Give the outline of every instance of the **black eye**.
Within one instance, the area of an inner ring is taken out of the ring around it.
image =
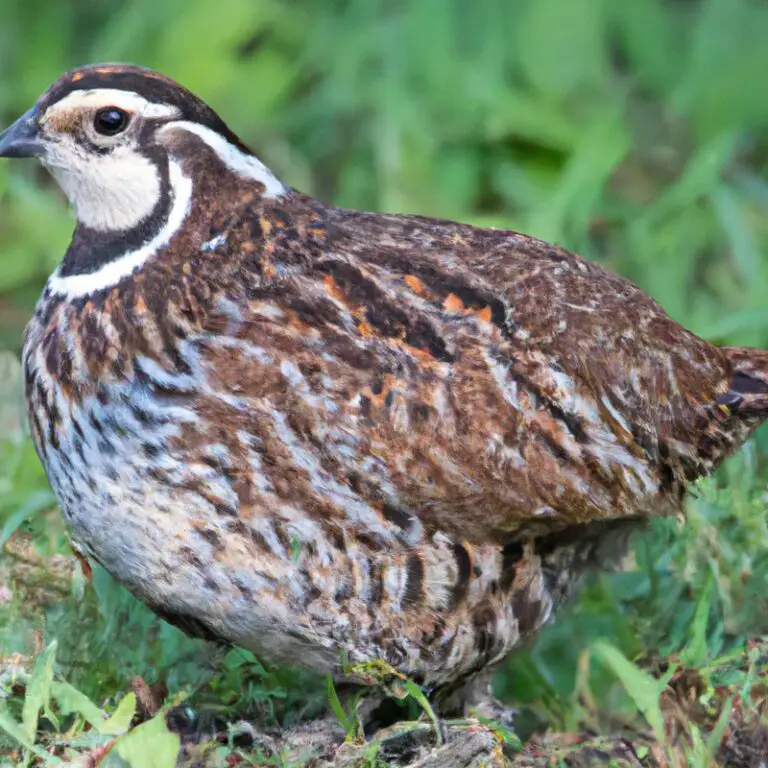
[[[113,136],[124,130],[128,123],[128,117],[127,113],[120,109],[113,107],[109,107],[99,110],[96,114],[94,120],[94,128],[100,134],[107,136]]]

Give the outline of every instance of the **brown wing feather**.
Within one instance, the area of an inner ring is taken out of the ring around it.
[[[676,325],[659,306],[630,283],[563,250],[513,232],[486,230],[423,218],[360,213],[325,207],[297,194],[265,203],[234,179],[220,180],[209,189],[201,188],[199,204],[182,236],[137,279],[85,305],[66,308],[91,370],[83,388],[100,379],[99,365],[124,375],[132,353],[155,359],[166,370],[179,372],[174,337],[187,337],[206,372],[207,388],[194,394],[201,422],[183,427],[172,451],[187,453],[221,443],[236,460],[227,471],[240,503],[231,513],[249,516],[287,505],[354,528],[355,515],[376,514],[384,528],[394,525],[408,542],[438,531],[479,544],[600,520],[639,516],[678,509],[685,482],[711,470],[743,437],[742,420],[716,404],[727,393],[732,370],[728,355]],[[108,310],[121,353],[93,321],[103,306]],[[49,356],[60,368],[70,357],[52,348]],[[54,303],[47,310],[55,324],[62,308]],[[360,535],[377,536],[368,523],[360,525]],[[213,237],[219,245],[201,250],[200,245]],[[249,484],[257,463],[261,479]],[[204,151],[196,153],[195,163],[206,163]],[[183,395],[166,391],[169,402]]]
[[[628,282],[567,252],[525,236],[415,217],[385,216],[330,209],[300,197],[228,230],[228,247],[238,250],[241,260],[205,274],[209,294],[212,277],[237,308],[237,321],[222,316],[213,301],[201,309],[203,328],[212,332],[231,322],[238,345],[207,345],[203,352],[216,391],[244,394],[259,406],[246,417],[213,401],[201,407],[213,420],[260,434],[270,483],[281,489],[280,501],[319,510],[328,518],[348,518],[351,499],[374,507],[384,520],[417,520],[429,533],[438,530],[479,543],[604,519],[636,516],[678,509],[685,481],[709,471],[725,454],[717,436],[729,428],[711,417],[714,402],[727,391],[730,366],[724,354],[674,323],[659,306]],[[709,453],[701,453],[701,433],[715,423]],[[269,360],[242,351],[248,347],[266,350]],[[339,495],[325,492],[334,483]]]

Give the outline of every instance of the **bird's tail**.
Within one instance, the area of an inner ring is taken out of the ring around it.
[[[768,418],[768,351],[742,347],[724,347],[724,351],[732,364],[732,373],[728,393],[722,399],[724,404],[741,418],[755,427]]]

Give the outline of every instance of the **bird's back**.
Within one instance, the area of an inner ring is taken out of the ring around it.
[[[294,221],[313,220],[317,245],[309,266],[273,290],[270,300],[302,325],[313,326],[321,335],[327,352],[350,377],[348,390],[358,411],[354,416],[354,431],[366,435],[366,447],[378,441],[388,461],[387,479],[397,487],[401,502],[437,530],[456,531],[477,541],[503,539],[516,532],[547,532],[575,524],[678,510],[687,482],[712,471],[768,413],[763,352],[718,349],[672,321],[659,305],[629,282],[566,251],[518,233],[483,229],[419,217],[370,214],[322,207],[299,198]],[[281,269],[279,248],[274,250],[275,269]]]

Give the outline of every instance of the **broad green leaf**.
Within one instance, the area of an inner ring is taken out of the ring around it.
[[[690,43],[690,56],[675,99],[677,108],[688,113],[700,132],[717,130],[728,124],[736,126],[743,122],[765,123],[766,107],[762,100],[750,98],[761,83],[760,75],[768,66],[768,50],[764,44],[768,28],[768,9],[765,4],[744,0],[706,0],[699,5],[700,10],[691,18],[692,24],[688,36]]]
[[[406,679],[404,682],[405,691],[420,705],[424,712],[430,719],[434,725],[437,742],[442,744],[442,732],[440,723],[432,707],[422,689],[412,679]]]
[[[8,711],[7,706],[4,701],[0,699],[0,728],[12,738],[25,747],[30,748],[33,743],[33,738],[30,738],[26,728],[21,724],[16,721]]]
[[[693,205],[701,198],[708,196],[719,184],[724,167],[732,160],[737,137],[733,132],[725,131],[699,148],[688,162],[682,174],[674,183],[667,187],[663,193],[648,210],[646,214],[638,221],[638,226],[652,221],[657,226],[660,219],[672,215],[679,209]]]
[[[724,735],[726,728],[728,727],[735,696],[730,696],[724,703],[719,717],[715,726],[711,732],[707,741],[708,750],[710,755],[715,755]]]
[[[4,731],[8,736],[21,745],[27,750],[27,758],[21,765],[28,765],[29,755],[35,755],[45,766],[57,766],[62,764],[59,759],[49,754],[31,741],[23,725],[17,722],[8,711],[7,706],[4,701],[0,698],[0,730]]]
[[[703,337],[715,341],[719,341],[731,338],[750,331],[768,329],[768,305],[755,308],[740,310],[718,318],[714,318],[708,323],[696,328],[697,333]]]
[[[580,232],[585,229],[592,217],[606,181],[624,158],[629,146],[626,128],[617,109],[610,107],[603,113],[598,115],[587,125],[551,194],[540,202],[539,209],[532,214],[530,226],[533,234],[546,240],[558,241],[562,238],[566,221]]]
[[[721,222],[723,229],[729,240],[734,261],[738,268],[744,281],[748,282],[760,278],[762,265],[760,261],[761,256],[747,220],[742,200],[737,196],[732,187],[724,185],[718,185],[710,196],[713,207]]]
[[[348,737],[354,733],[356,725],[354,719],[349,717],[345,711],[334,686],[333,677],[329,674],[327,677],[327,694],[329,703],[333,711],[346,733]]]
[[[36,660],[35,665],[27,685],[22,712],[22,724],[30,741],[34,742],[37,729],[39,714],[41,710],[47,710],[50,698],[51,686],[53,678],[57,644],[55,639]]]
[[[135,694],[131,692],[122,698],[113,714],[107,720],[103,722],[99,729],[102,734],[118,735],[126,732],[135,715],[137,703]]]
[[[55,681],[51,684],[51,696],[57,703],[62,715],[73,713],[80,714],[85,721],[101,732],[106,722],[102,711],[83,693],[68,683]]]
[[[115,748],[116,753],[133,768],[175,768],[180,748],[180,736],[168,730],[164,713],[160,713],[149,721],[141,724],[119,739]]]
[[[548,96],[564,98],[578,88],[583,88],[588,92],[603,86],[609,74],[604,6],[603,0],[529,0],[521,4],[523,9],[515,29],[514,45],[518,47],[520,63],[527,77],[536,89]]]
[[[606,10],[616,22],[623,50],[633,64],[633,74],[637,81],[654,90],[660,95],[668,93],[676,84],[680,76],[680,70],[688,54],[686,27],[678,23],[665,0],[643,0],[643,2],[608,2]]]
[[[3,546],[24,521],[43,510],[51,507],[54,502],[53,494],[47,490],[39,490],[29,494],[25,502],[16,508],[11,514],[7,516],[0,532],[0,547]]]

